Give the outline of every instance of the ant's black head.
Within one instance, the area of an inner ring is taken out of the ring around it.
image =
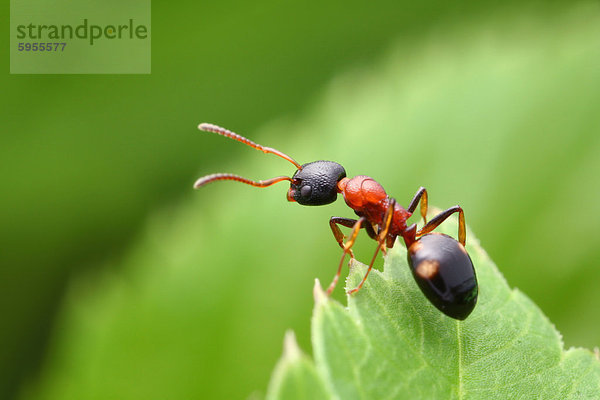
[[[293,175],[291,184],[287,195],[288,201],[295,201],[302,205],[325,205],[334,202],[337,197],[338,189],[337,184],[342,178],[346,177],[346,173],[343,167],[339,163],[328,161],[316,161],[302,165],[300,169]]]

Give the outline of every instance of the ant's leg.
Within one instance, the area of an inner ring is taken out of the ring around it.
[[[364,228],[371,239],[376,240],[377,240],[377,234],[374,229],[373,226],[369,223],[367,223]]]
[[[393,213],[396,203],[395,199],[391,198],[387,209],[384,218],[384,225],[383,229],[381,229],[377,238],[378,244],[377,248],[373,256],[369,265],[366,273],[359,285],[355,288],[349,291],[348,294],[351,294],[357,292],[361,289],[367,278],[372,268],[377,255],[379,251],[385,243],[393,217]]]
[[[358,220],[348,218],[340,217],[331,217],[329,221],[329,225],[336,240],[342,249],[344,246],[343,241],[346,237],[337,225],[341,225],[349,228],[353,228],[357,221]]]
[[[346,237],[337,225],[341,225],[349,228],[353,228],[357,221],[358,220],[348,218],[340,217],[331,217],[329,221],[329,225],[336,240],[341,248],[345,248],[344,247],[343,241]],[[353,252],[351,250],[350,253],[351,257],[354,258]]]
[[[343,263],[346,254],[351,253],[351,249],[354,244],[355,240],[362,225],[366,221],[366,217],[361,217],[359,220],[355,221],[350,238],[346,243],[342,245],[344,251],[340,260],[337,272],[333,279],[326,292],[329,296],[334,289],[338,281],[340,276]]]
[[[329,223],[333,234],[340,247],[344,248],[343,241],[346,237],[341,231],[338,225],[341,225],[352,229],[358,220],[348,218],[340,217],[331,217]],[[372,239],[377,240],[377,236],[371,224],[367,223],[364,227],[367,233]],[[350,254],[352,258],[355,258],[351,249]],[[363,226],[360,227],[363,228]]]
[[[454,213],[459,212],[458,220],[459,219],[458,233],[459,241],[464,247],[466,240],[466,236],[465,219],[463,209],[458,205],[445,210],[438,214],[421,229],[417,232],[417,236],[421,236],[428,233],[432,231],[450,216]]]
[[[428,207],[428,198],[427,191],[424,187],[420,187],[408,206],[407,210],[412,214],[416,208],[416,207],[420,199],[421,203],[420,212],[422,217],[425,225],[427,223],[426,218]]]
[[[396,235],[388,235],[387,239],[386,240],[386,247],[388,248],[392,248],[394,245],[396,239]],[[386,254],[385,252],[384,254]]]

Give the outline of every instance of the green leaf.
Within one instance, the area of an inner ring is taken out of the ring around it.
[[[470,233],[467,248],[475,265],[480,288],[479,301],[473,313],[463,322],[445,316],[427,301],[414,281],[406,261],[406,249],[399,242],[385,257],[384,272],[372,271],[363,289],[355,295],[348,296],[348,308],[325,296],[318,281],[315,287],[315,306],[312,324],[312,337],[315,367],[336,399],[489,399],[493,398],[600,399],[600,363],[591,351],[580,349],[564,350],[561,336],[537,306],[517,289],[511,289],[489,257]],[[365,265],[352,260],[350,273],[346,289],[356,287],[367,269]],[[304,358],[298,358],[295,364],[284,356],[287,370],[312,369]],[[314,386],[315,378],[311,376],[302,386],[297,379],[293,384],[301,391]],[[283,391],[273,392],[273,382],[269,393],[270,399],[299,398],[285,395]],[[451,234],[457,228],[453,221],[441,231]],[[273,381],[280,379],[275,373]]]
[[[309,400],[329,398],[329,395],[323,381],[317,372],[315,366],[309,358],[301,352],[296,342],[295,336],[292,331],[288,331],[284,340],[284,353],[275,370],[269,388],[269,394],[266,400],[283,399],[304,399]]]

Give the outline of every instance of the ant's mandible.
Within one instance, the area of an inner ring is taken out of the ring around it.
[[[360,229],[364,228],[369,236],[379,242],[366,273],[359,285],[347,293],[359,292],[365,282],[379,251],[393,247],[397,236],[401,236],[408,250],[407,257],[413,276],[421,290],[430,302],[447,316],[463,321],[473,310],[477,301],[478,289],[474,267],[465,247],[466,233],[464,213],[460,206],[455,206],[443,211],[427,222],[428,198],[426,189],[421,187],[405,209],[386,193],[383,187],[371,177],[360,175],[347,179],[345,170],[340,164],[330,161],[317,161],[301,165],[285,154],[273,148],[261,146],[242,136],[216,125],[203,123],[198,126],[200,130],[219,134],[245,144],[265,153],[272,153],[292,163],[298,169],[292,177],[282,176],[262,181],[253,181],[233,174],[219,173],[201,177],[193,184],[196,189],[213,181],[232,180],[258,187],[266,187],[282,181],[290,181],[287,200],[304,205],[325,205],[336,201],[338,192],[342,194],[347,205],[354,210],[359,219],[332,217],[329,222],[333,235],[343,251],[336,274],[327,290],[327,294],[331,294],[339,279],[346,254],[354,258],[352,248]],[[458,213],[458,241],[449,236],[432,231],[453,213]],[[421,214],[425,225],[419,230],[414,223],[407,227],[406,222],[420,203]],[[344,244],[345,235],[341,232],[339,225],[352,228],[349,238]]]

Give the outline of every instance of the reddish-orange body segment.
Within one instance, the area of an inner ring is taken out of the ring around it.
[[[387,194],[383,186],[369,176],[361,175],[352,178],[343,178],[338,184],[338,191],[342,194],[347,205],[355,211],[360,216],[364,216],[369,223],[382,227],[384,224],[384,217],[390,205],[391,198]],[[387,235],[399,236],[397,235],[403,235],[406,229],[406,220],[413,214],[394,201],[394,206],[392,218]]]

